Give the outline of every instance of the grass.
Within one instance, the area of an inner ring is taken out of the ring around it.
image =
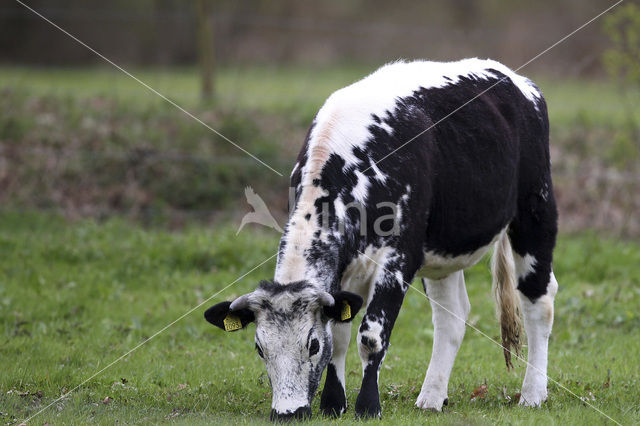
[[[120,220],[68,222],[54,215],[1,213],[0,218],[0,372],[0,419],[7,424],[22,421],[242,275],[276,252],[278,234],[249,227],[235,237],[235,224],[207,228],[195,225],[176,232],[139,227]],[[253,325],[249,330],[228,335],[204,322],[202,315],[206,307],[253,289],[259,279],[272,277],[274,264],[272,260],[214,298],[35,418],[31,424],[142,423],[213,424],[267,422],[271,393],[262,364],[253,349]],[[640,423],[640,366],[640,245],[584,234],[560,236],[554,266],[561,287],[556,300],[556,319],[550,353],[549,376],[622,424]],[[382,424],[444,423],[449,424],[603,424],[606,419],[552,381],[548,401],[541,409],[531,410],[508,404],[503,395],[518,393],[525,369],[521,361],[511,373],[505,370],[500,348],[469,328],[453,371],[449,391],[450,406],[440,414],[421,412],[413,406],[426,371],[432,340],[429,305],[423,295],[409,291],[392,337],[392,344],[379,379],[383,411]],[[490,279],[486,258],[466,274],[472,310],[470,322],[495,339],[499,331],[490,296]],[[351,423],[360,377],[360,363],[353,344],[347,362],[348,413],[334,423]],[[471,402],[471,392],[484,383],[489,388],[485,397]],[[315,398],[313,423],[322,423]]]

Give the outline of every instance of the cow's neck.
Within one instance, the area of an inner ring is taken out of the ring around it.
[[[340,253],[339,246],[339,234],[321,225],[316,211],[315,200],[325,192],[319,187],[310,186],[305,188],[295,207],[294,211],[289,219],[280,243],[280,247],[274,280],[282,285],[303,280],[330,292],[337,279]]]

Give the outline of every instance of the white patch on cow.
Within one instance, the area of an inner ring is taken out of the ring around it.
[[[359,354],[362,362],[363,372],[368,362],[370,354],[380,352],[382,349],[382,334],[384,327],[382,320],[378,319],[376,320],[366,320],[366,322],[368,329],[364,331],[359,330],[357,338]],[[366,344],[363,343],[363,338],[365,338]]]
[[[391,136],[394,132],[394,129],[386,123],[384,122],[382,122],[376,125],[381,128],[387,133]]]
[[[338,380],[342,386],[343,390],[345,390],[345,365],[348,348],[351,335],[351,322],[339,323],[341,322],[333,322],[332,327],[333,350],[331,362],[334,364],[336,371]]]
[[[369,288],[379,266],[373,261],[366,257],[365,255],[359,254],[358,256],[354,257],[345,269],[342,278],[340,288],[344,290],[358,294],[364,299],[366,303],[369,292]],[[365,249],[365,254],[368,255],[372,252],[372,247],[370,246]]]
[[[369,304],[375,292],[377,287],[382,285],[386,282],[385,277],[389,272],[390,270],[386,263],[392,260],[396,260],[398,255],[397,251],[393,247],[384,246],[374,252],[375,257],[373,258],[379,266],[374,276],[367,300],[367,305]],[[367,254],[366,250],[364,254]]]
[[[405,187],[406,191],[406,193],[401,197],[404,202],[408,201],[411,193],[411,187],[408,183]]]
[[[393,257],[396,253],[395,249],[388,247],[377,248],[369,244],[362,253],[353,258],[346,268],[343,274],[341,284],[341,289],[359,294],[365,300],[365,309],[373,295],[375,283],[380,280],[381,276],[385,271],[384,266],[387,261]]]
[[[320,230],[321,239],[326,236],[321,235],[327,231],[318,225],[318,216],[314,203],[315,199],[326,196],[328,192],[319,187],[313,186],[306,190],[308,197],[298,199],[295,209],[288,222],[283,239],[286,245],[278,257],[274,279],[279,283],[284,284],[307,279],[311,284],[321,285],[320,274],[313,265],[308,264],[304,254],[311,246],[316,231]],[[310,220],[304,219],[307,214],[311,215]]]
[[[346,212],[346,207],[341,197],[336,197],[334,201],[334,206],[335,214],[337,219],[343,221],[345,220]]]
[[[546,202],[547,200],[548,202],[549,190],[549,186],[547,182],[545,182],[539,192],[540,197]]]
[[[516,275],[518,279],[523,279],[527,277],[530,273],[534,272],[536,263],[536,259],[532,254],[527,254],[523,257],[514,252],[513,255],[515,266]]]
[[[403,276],[401,271],[397,270],[394,275],[395,275],[396,280],[399,284],[403,285],[405,284],[404,281]]]
[[[528,347],[528,362],[521,392],[520,405],[539,407],[547,398],[547,375],[548,353],[548,340],[552,330],[554,311],[554,299],[558,288],[558,284],[552,271],[546,294],[542,296],[533,303],[520,292],[520,296]]]
[[[370,163],[370,169],[374,171],[375,175],[375,179],[382,183],[386,182],[387,176],[381,172],[376,163],[370,158],[369,157]]]
[[[465,285],[463,271],[458,271],[439,281],[425,279],[424,282],[428,297],[431,303],[434,332],[433,348],[430,363],[419,395],[415,404],[420,408],[440,411],[447,396],[449,378],[457,352],[462,342],[465,332],[465,322],[468,317],[470,306]]]
[[[527,99],[534,104],[537,111],[538,106],[537,104],[542,97],[540,90],[534,85],[532,81],[525,77],[517,74],[509,68],[499,62],[492,60],[481,60],[477,59],[475,60],[485,62],[487,68],[492,68],[507,76],[518,88]]]
[[[410,185],[406,185],[406,193],[401,196],[400,201],[396,205],[395,209],[396,213],[395,222],[398,225],[402,228],[404,227],[402,220],[403,216],[403,207],[407,207],[410,194],[411,190]]]
[[[505,231],[503,230],[496,235],[488,245],[481,247],[470,253],[456,256],[445,255],[439,254],[433,251],[425,251],[425,257],[424,266],[417,272],[416,276],[432,279],[441,279],[449,275],[454,272],[465,269],[476,264],[488,251]]]
[[[351,193],[355,201],[363,205],[365,204],[368,196],[368,189],[370,185],[369,178],[359,171],[355,170],[355,174],[357,179],[357,183],[353,188]]]

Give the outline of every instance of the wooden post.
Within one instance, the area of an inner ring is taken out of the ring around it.
[[[196,7],[197,32],[198,42],[198,54],[201,82],[201,98],[206,101],[213,100],[214,90],[213,84],[214,80],[214,47],[212,13],[212,0],[196,0]]]

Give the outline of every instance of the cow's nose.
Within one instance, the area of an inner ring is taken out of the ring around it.
[[[274,422],[287,422],[293,420],[302,420],[311,418],[311,410],[310,406],[299,407],[299,408],[292,412],[288,411],[284,413],[278,413],[275,409],[271,409],[270,420]]]

